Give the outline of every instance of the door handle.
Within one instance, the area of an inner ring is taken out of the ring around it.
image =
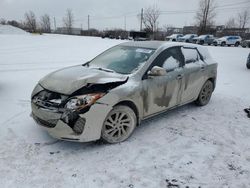
[[[205,69],[205,67],[203,65],[201,68],[201,71],[204,71]]]
[[[183,75],[178,75],[176,79],[179,80],[183,78]]]

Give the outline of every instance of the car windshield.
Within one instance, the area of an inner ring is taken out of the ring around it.
[[[190,38],[192,35],[193,34],[188,34],[184,36],[186,38]]]
[[[219,40],[223,40],[226,39],[226,40],[230,37],[226,36],[224,37],[219,38]]]
[[[106,51],[98,56],[88,63],[86,64],[91,68],[98,68],[99,70],[108,71],[113,71],[122,74],[130,74],[139,69],[149,58],[155,51],[154,49],[126,46],[116,46]]]

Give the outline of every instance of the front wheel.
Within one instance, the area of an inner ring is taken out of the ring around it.
[[[122,105],[118,105],[113,108],[109,113],[106,118],[103,124],[101,136],[104,141],[112,144],[122,142],[126,140],[133,132],[135,128],[137,123],[137,119],[135,113],[132,109],[127,106]]]
[[[222,42],[221,45],[221,46],[225,46],[226,44],[226,42]]]
[[[195,102],[197,105],[202,106],[206,105],[209,102],[212,95],[214,85],[213,84],[210,80],[207,80],[201,89],[200,93],[196,101]]]

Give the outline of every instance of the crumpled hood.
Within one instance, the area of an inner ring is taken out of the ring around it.
[[[80,89],[88,84],[102,84],[114,82],[120,82],[125,81],[129,77],[127,76],[115,73],[102,71],[97,69],[87,68],[81,65],[76,66],[68,67],[67,67],[51,73],[46,76],[42,79],[39,82],[41,86],[48,90],[67,95],[69,95]]]

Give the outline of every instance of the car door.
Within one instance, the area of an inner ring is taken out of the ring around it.
[[[183,75],[181,91],[181,104],[182,104],[195,100],[198,95],[203,84],[205,80],[204,75],[203,77],[206,66],[204,65],[206,65],[201,59],[199,54],[196,48],[184,47],[182,47],[181,50],[183,54],[185,60],[185,64],[183,68]]]
[[[150,66],[145,74],[146,75],[148,71],[150,71],[153,67],[157,66],[163,68],[166,72],[166,74],[161,76],[147,76],[142,80],[142,86],[144,113],[144,117],[146,117],[162,111],[172,107],[180,103],[180,98],[181,80],[183,72],[182,67],[184,62],[181,52],[180,47],[172,47],[174,48],[169,48],[165,50],[158,55]]]
[[[233,45],[235,42],[235,38],[233,37],[228,37],[228,39],[226,40],[228,40],[227,44],[229,45]]]

